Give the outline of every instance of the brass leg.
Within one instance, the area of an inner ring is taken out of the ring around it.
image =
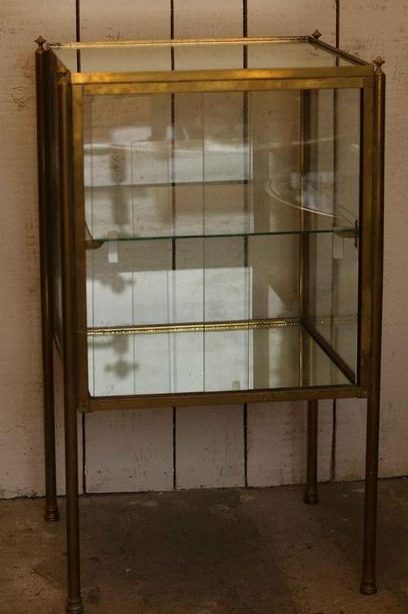
[[[364,527],[364,544],[363,567],[363,574],[361,586],[361,593],[367,595],[373,594],[377,592],[375,572],[376,562],[376,535],[377,513],[378,469],[379,418],[379,393],[373,398],[369,398],[367,405],[367,429],[366,454],[365,508]]]
[[[376,593],[376,542],[379,438],[380,410],[381,358],[382,287],[383,249],[384,159],[385,92],[385,76],[382,70],[383,59],[379,58],[375,61],[377,66],[374,83],[374,98],[375,102],[374,125],[374,149],[375,153],[374,164],[374,199],[375,205],[373,213],[373,278],[372,315],[373,321],[370,377],[367,406],[366,465],[366,476],[364,534],[363,575],[360,589],[362,594],[368,595]]]
[[[45,481],[46,500],[45,517],[47,521],[58,521],[58,514],[56,492],[55,424],[54,403],[53,342],[52,280],[51,269],[51,258],[52,250],[50,244],[49,213],[47,162],[49,155],[49,131],[47,101],[47,67],[45,51],[43,47],[45,41],[40,36],[37,40],[38,48],[36,54],[37,127],[38,133],[38,182],[39,204],[40,256],[41,282],[42,341],[43,384],[44,420]]]
[[[318,400],[312,400],[308,401],[307,414],[307,477],[305,494],[304,499],[304,503],[311,505],[318,503],[317,471],[318,451]]]
[[[72,200],[72,162],[70,156],[72,143],[71,118],[72,107],[71,90],[68,84],[69,79],[66,73],[61,72],[58,87],[58,100],[60,116],[60,169],[61,175],[62,229],[63,254],[62,262],[63,312],[64,395],[64,415],[66,482],[66,516],[68,591],[66,611],[71,614],[78,614],[83,611],[81,598],[80,575],[79,513],[78,472],[77,411],[78,407],[76,339],[75,285],[74,264],[72,256],[74,252],[74,244]]]
[[[66,491],[66,530],[67,540],[68,594],[66,610],[71,614],[78,614],[82,612],[80,577],[80,554],[79,531],[79,507],[78,484],[78,453],[77,430],[77,412],[74,393],[74,380],[72,371],[69,367],[70,363],[67,359],[64,369],[65,432]]]
[[[56,479],[55,431],[54,397],[53,384],[53,368],[52,363],[53,359],[52,338],[46,329],[46,323],[43,322],[43,362],[44,384],[44,435],[45,457],[45,485],[46,493],[45,520],[49,522],[59,521],[59,516],[57,504]]]

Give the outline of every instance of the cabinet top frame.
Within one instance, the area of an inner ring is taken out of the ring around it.
[[[330,79],[330,87],[361,87],[363,79],[374,75],[374,65],[330,45],[320,40],[320,33],[316,31],[312,36],[163,40],[113,40],[89,42],[48,43],[40,37],[36,42],[44,49],[50,51],[55,58],[58,72],[64,73],[72,85],[167,83],[167,89],[181,83],[184,91],[195,91],[198,83],[206,82],[209,92],[217,81],[229,82],[227,89],[258,89],[262,81],[284,80],[287,87],[289,80],[309,80]]]

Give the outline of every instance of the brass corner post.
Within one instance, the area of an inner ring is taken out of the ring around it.
[[[45,484],[46,499],[45,512],[45,519],[50,522],[59,520],[56,491],[55,423],[54,394],[53,343],[53,322],[52,251],[50,225],[50,207],[48,171],[49,142],[50,138],[47,88],[48,84],[47,55],[44,45],[46,41],[40,36],[36,40],[38,47],[36,51],[36,85],[37,119],[38,178],[40,257],[41,312],[43,387],[44,421]]]
[[[304,210],[305,202],[305,178],[310,169],[310,148],[311,92],[305,89],[301,94],[300,123],[300,153],[301,197],[300,225],[303,232],[300,236],[299,263],[299,301],[300,319],[302,326],[306,328],[306,322],[309,309],[308,292],[309,250],[309,237],[306,232],[308,221]],[[308,400],[307,405],[306,448],[306,484],[304,496],[304,503],[311,505],[318,503],[317,469],[318,465],[318,400]],[[308,376],[307,371],[306,344],[302,333],[302,345],[300,371],[303,385],[307,385]],[[317,39],[321,34],[316,30],[313,36]]]
[[[64,395],[65,466],[66,476],[66,521],[68,566],[68,595],[66,609],[69,614],[79,614],[83,611],[82,606],[80,580],[79,510],[78,481],[77,401],[75,327],[76,329],[75,288],[74,213],[72,209],[73,193],[72,144],[73,139],[72,118],[72,89],[68,73],[60,72],[58,87],[58,111],[60,118],[59,124],[61,203],[62,214],[61,219],[62,252],[63,328]]]
[[[377,592],[376,577],[376,535],[377,513],[378,468],[381,368],[382,300],[383,282],[382,278],[383,262],[383,227],[384,205],[384,151],[385,129],[385,76],[382,70],[383,58],[375,59],[376,69],[374,76],[374,115],[373,144],[373,242],[372,259],[373,263],[372,322],[372,339],[370,373],[367,408],[366,470],[363,573],[361,588],[361,593],[367,595],[373,594]]]

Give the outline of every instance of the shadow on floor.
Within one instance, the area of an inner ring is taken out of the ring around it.
[[[408,480],[385,480],[380,484],[379,561],[378,570],[380,591],[376,596],[364,597],[357,593],[360,579],[363,498],[362,483],[326,484],[321,486],[321,504],[312,507],[302,504],[302,487],[283,487],[267,489],[233,489],[126,495],[92,496],[81,498],[82,558],[83,593],[86,614],[113,612],[140,614],[314,614],[408,613]],[[64,510],[61,502],[63,522],[47,525],[41,520],[43,500],[19,500],[0,503],[0,524],[4,537],[1,551],[0,610],[12,614],[46,612],[50,614],[63,612],[65,576]]]

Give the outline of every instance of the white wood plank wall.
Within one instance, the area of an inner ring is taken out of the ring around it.
[[[368,59],[384,53],[388,78],[386,173],[385,283],[381,463],[381,474],[387,476],[408,474],[408,382],[405,374],[408,366],[407,321],[408,290],[403,278],[408,266],[408,247],[405,236],[408,218],[404,197],[408,189],[407,163],[408,119],[404,104],[408,91],[407,69],[403,61],[408,49],[408,7],[406,2],[334,0],[276,0],[231,0],[199,2],[188,0],[122,0],[114,4],[105,0],[80,0],[80,33],[83,40],[110,38],[168,38],[172,31],[176,37],[213,36],[240,36],[246,28],[248,35],[278,35],[311,33],[317,26],[327,41],[335,43],[337,23],[341,46]],[[43,495],[43,457],[39,285],[36,174],[34,40],[40,33],[51,40],[74,40],[77,20],[74,1],[45,0],[35,1],[2,0],[0,11],[1,86],[0,91],[0,262],[1,280],[0,305],[0,379],[2,386],[0,409],[0,497]],[[301,403],[248,406],[246,416],[243,407],[171,408],[88,416],[79,420],[80,448],[84,436],[85,457],[80,459],[81,487],[90,492],[168,490],[178,488],[275,485],[301,482],[304,478],[305,432],[305,406]],[[351,479],[363,476],[365,408],[362,402],[338,401],[333,414],[333,402],[321,402],[319,479]],[[63,463],[62,412],[58,403],[57,424],[59,492],[63,492]]]

